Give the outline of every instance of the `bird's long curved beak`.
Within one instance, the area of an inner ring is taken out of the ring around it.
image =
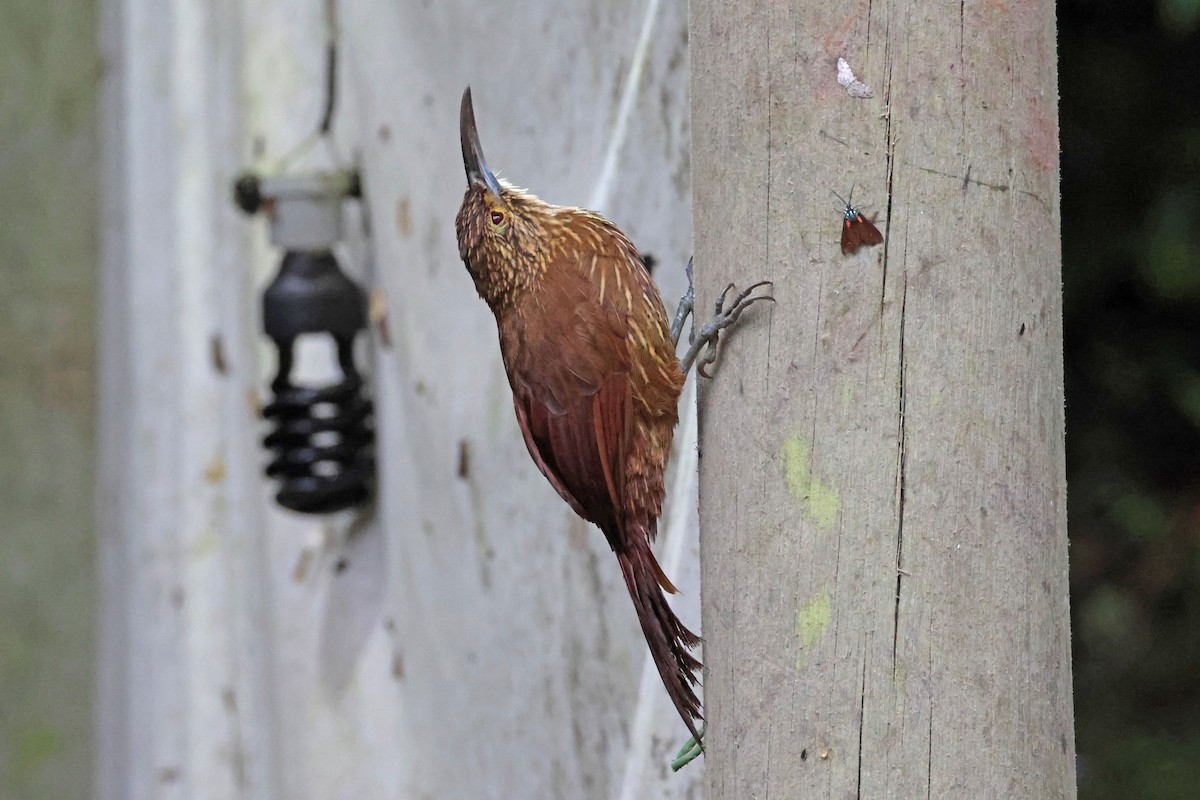
[[[460,134],[462,153],[468,184],[482,183],[499,199],[501,192],[498,181],[486,164],[479,140],[473,109],[471,90],[469,86],[465,89],[462,99],[460,113]]]

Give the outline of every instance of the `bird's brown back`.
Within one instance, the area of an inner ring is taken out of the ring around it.
[[[617,510],[597,487],[569,487],[585,517],[606,529],[606,524],[644,526],[653,537],[664,494],[662,475],[677,418],[677,403],[684,382],[669,334],[665,307],[634,246],[615,226],[593,213],[571,208],[544,206],[511,225],[540,245],[523,255],[531,260],[517,280],[510,278],[511,269],[480,269],[476,284],[482,296],[500,300],[494,304],[503,358],[516,401],[527,406],[544,406],[550,416],[587,411],[607,384],[615,380],[625,383],[622,396],[604,400],[604,413],[622,416],[609,427],[620,429],[608,459],[618,465],[610,476]],[[540,451],[563,450],[549,444]],[[511,205],[520,208],[527,195]],[[594,495],[594,506],[584,500]]]

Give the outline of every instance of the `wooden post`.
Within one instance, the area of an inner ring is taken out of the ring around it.
[[[708,724],[708,798],[962,797],[1059,798],[1075,796],[1065,517],[1055,21],[1053,3],[722,3],[694,0],[691,7],[694,216],[698,294],[706,307],[724,282],[772,278],[778,303],[726,338],[717,377],[701,392],[701,546]],[[883,245],[841,255],[838,201],[850,188],[887,236]],[[855,99],[837,81],[837,59],[843,56],[875,96]]]

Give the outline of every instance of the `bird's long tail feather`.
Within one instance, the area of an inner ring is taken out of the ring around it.
[[[696,720],[703,720],[700,701],[694,689],[698,682],[696,673],[703,664],[688,651],[701,643],[701,638],[686,628],[666,602],[664,588],[672,590],[647,543],[637,541],[630,550],[616,553],[624,578],[652,656],[669,696],[693,737],[700,741]]]

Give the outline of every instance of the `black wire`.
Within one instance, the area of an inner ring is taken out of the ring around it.
[[[337,50],[335,42],[331,38],[326,50],[326,69],[325,104],[318,130],[321,135],[326,135],[330,131],[336,104],[336,83],[337,61]]]

